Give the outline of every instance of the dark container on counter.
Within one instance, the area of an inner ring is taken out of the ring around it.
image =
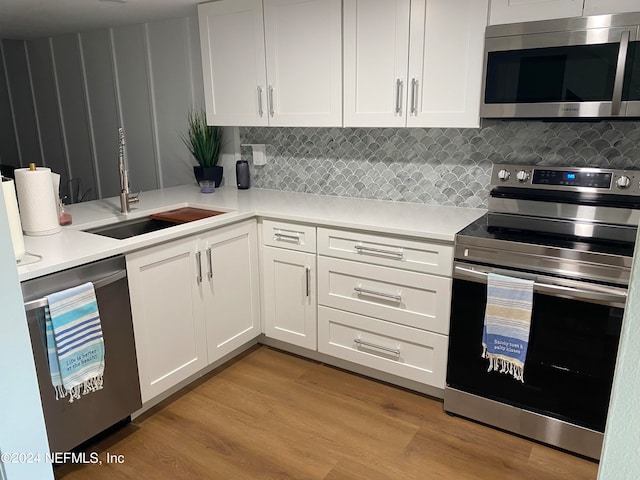
[[[250,183],[249,166],[247,160],[238,160],[236,163],[236,169],[237,189],[247,189],[250,187]]]

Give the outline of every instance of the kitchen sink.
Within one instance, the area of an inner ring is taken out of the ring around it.
[[[228,212],[222,211],[208,210],[190,207],[184,207],[164,212],[161,212],[137,219],[128,220],[86,230],[86,232],[118,239],[125,239],[152,232],[174,226],[223,214]]]
[[[147,233],[149,233],[176,225],[175,222],[160,220],[148,217],[125,221],[86,230],[86,232],[118,239],[124,239],[133,237]]]

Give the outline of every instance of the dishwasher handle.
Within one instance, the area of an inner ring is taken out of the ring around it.
[[[93,282],[94,289],[98,289],[106,286],[124,278],[126,278],[127,274],[126,270],[121,270],[113,274]],[[24,304],[25,311],[28,312],[48,305],[47,299],[44,297],[38,299],[26,302]]]

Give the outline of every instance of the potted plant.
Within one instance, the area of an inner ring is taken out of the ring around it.
[[[196,180],[199,183],[204,180],[213,180],[216,187],[220,186],[223,174],[223,167],[217,165],[221,146],[222,136],[222,127],[207,125],[205,111],[192,109],[188,115],[188,129],[186,134],[180,133],[181,138],[199,165],[193,167]]]

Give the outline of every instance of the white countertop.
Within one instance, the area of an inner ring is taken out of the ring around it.
[[[358,229],[415,237],[434,241],[453,242],[457,232],[484,214],[484,209],[432,206],[412,203],[357,199],[258,189],[239,190],[234,186],[221,187],[211,194],[201,194],[197,186],[188,185],[141,193],[139,204],[134,204],[129,214],[120,214],[119,197],[70,205],[64,208],[72,214],[73,224],[63,228],[61,233],[45,236],[24,236],[27,253],[43,258],[30,264],[18,265],[19,279],[23,281],[114,255],[121,254],[257,216],[335,227]],[[81,231],[92,228],[186,206],[229,211],[225,214],[122,240],[115,239]],[[27,256],[23,264],[35,259]]]

